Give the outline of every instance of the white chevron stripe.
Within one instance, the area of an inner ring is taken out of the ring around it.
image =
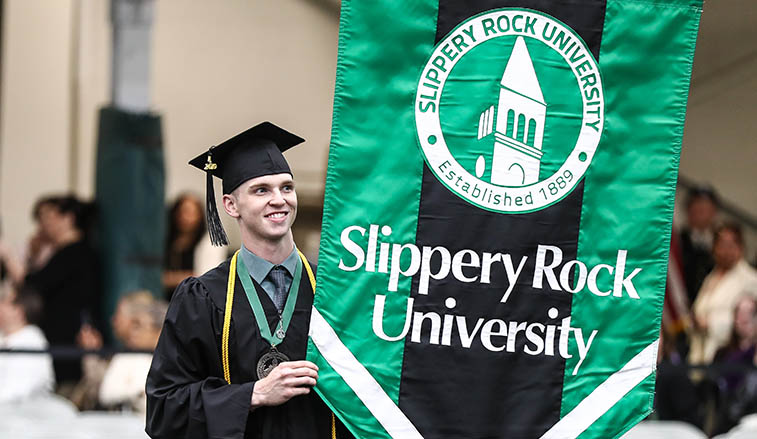
[[[391,437],[395,438],[422,439],[421,435],[395,403],[384,391],[367,369],[361,364],[341,341],[334,331],[314,306],[313,306],[310,325],[309,336],[323,357],[335,371],[339,374]]]
[[[575,438],[590,426],[644,379],[654,372],[656,366],[657,352],[659,339],[657,339],[633,358],[621,369],[609,377],[584,399],[570,412],[561,419],[543,435],[541,439],[552,439]]]

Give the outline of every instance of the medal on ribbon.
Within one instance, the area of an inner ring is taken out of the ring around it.
[[[302,272],[302,260],[298,259],[292,283],[289,289],[286,302],[275,331],[272,333],[261,303],[251,279],[249,272],[241,257],[237,264],[237,273],[240,279],[254,314],[261,336],[270,343],[271,347],[269,351],[260,357],[257,364],[257,373],[258,379],[266,378],[277,365],[283,362],[290,361],[288,357],[276,348],[284,339],[291,320],[297,299]]]

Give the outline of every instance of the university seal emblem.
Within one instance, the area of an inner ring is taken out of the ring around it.
[[[420,149],[431,171],[451,191],[473,205],[498,213],[523,213],[538,210],[554,204],[569,194],[584,176],[598,147],[604,126],[604,95],[599,67],[594,57],[580,37],[566,25],[543,13],[522,9],[507,8],[484,12],[463,22],[438,43],[421,73],[417,86],[414,111]]]

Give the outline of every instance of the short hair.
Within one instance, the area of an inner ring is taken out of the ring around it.
[[[32,217],[35,221],[39,221],[40,217],[40,212],[42,207],[47,205],[56,206],[55,201],[56,197],[50,196],[46,196],[37,200],[34,205],[32,211]]]
[[[710,200],[713,204],[718,205],[718,198],[714,188],[708,185],[698,185],[690,188],[686,199],[686,208],[690,207],[696,200],[703,198]]]
[[[19,306],[24,314],[27,324],[36,325],[42,320],[44,304],[42,297],[35,289],[25,285],[17,286],[15,296],[12,302],[14,305]]]
[[[165,301],[156,299],[149,291],[143,290],[139,290],[122,296],[119,302],[123,305],[125,312],[132,318],[140,319],[147,322],[152,326],[156,328],[161,328],[167,312],[168,305]]]
[[[69,194],[65,195],[48,196],[41,198],[35,202],[32,213],[34,219],[38,222],[41,209],[44,206],[50,206],[55,208],[60,213],[73,215],[75,226],[78,230],[85,232],[89,229],[93,222],[96,215],[96,209],[94,203],[81,201],[74,195]]]
[[[715,241],[719,240],[719,235],[724,231],[729,231],[735,235],[736,241],[739,246],[743,248],[745,244],[741,225],[739,223],[732,221],[726,221],[718,226],[715,231],[714,240]]]
[[[133,315],[149,307],[156,300],[152,294],[146,290],[135,290],[124,295],[119,299],[118,303],[122,305],[126,313]]]

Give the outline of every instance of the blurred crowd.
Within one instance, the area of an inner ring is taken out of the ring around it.
[[[179,196],[166,212],[166,238],[162,271],[162,289],[158,291],[128,291],[121,294],[113,316],[104,316],[99,260],[94,239],[97,216],[95,206],[70,195],[44,197],[36,202],[31,213],[37,229],[22,252],[16,252],[0,237],[0,396],[0,404],[13,404],[55,394],[64,396],[81,410],[113,410],[145,413],[144,385],[171,295],[178,284],[187,277],[201,274],[226,259],[226,249],[211,246],[207,237],[203,201],[189,192]]]
[[[711,435],[725,433],[738,424],[740,419],[757,411],[757,271],[747,262],[744,232],[739,222],[721,220],[716,193],[711,188],[699,187],[691,190],[686,201],[686,225],[675,232],[671,242],[670,260],[658,364],[655,416],[662,420],[677,420],[691,423]]]
[[[68,195],[41,198],[31,212],[37,228],[22,254],[16,254],[0,239],[0,351],[0,405],[54,392],[69,399],[81,410],[125,410],[139,413],[145,410],[144,382],[172,292],[185,277],[202,274],[226,258],[226,249],[211,246],[207,234],[202,200],[191,193],[181,194],[166,210],[166,232],[161,291],[133,291],[122,294],[112,317],[102,315],[98,258],[91,236],[97,213],[93,206]],[[743,417],[757,410],[757,272],[746,260],[744,233],[739,223],[723,221],[716,195],[710,188],[694,188],[685,201],[685,225],[674,228],[659,357],[655,418],[686,421],[712,435],[730,430]]]

